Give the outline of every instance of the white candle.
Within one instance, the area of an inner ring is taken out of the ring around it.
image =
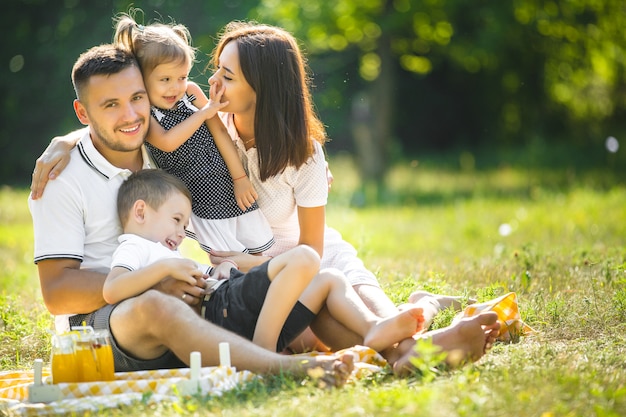
[[[231,365],[229,346],[230,345],[226,342],[223,342],[219,343],[219,350],[220,366],[230,367]]]

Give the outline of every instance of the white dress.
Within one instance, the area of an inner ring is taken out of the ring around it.
[[[257,148],[246,149],[234,126],[232,114],[220,113],[222,119],[235,143],[245,168],[258,195],[257,203],[270,225],[276,243],[264,254],[274,256],[294,247],[298,244],[300,232],[298,220],[297,207],[317,207],[327,205],[328,187],[325,158],[322,147],[319,143],[315,141],[315,153],[301,168],[288,167],[281,173],[263,182],[260,181]],[[356,249],[349,243],[344,240],[339,232],[325,225],[324,250],[321,267],[326,268],[331,267],[339,269],[345,274],[352,285],[367,284],[379,287],[378,280],[371,271],[367,270],[362,261],[358,258]]]

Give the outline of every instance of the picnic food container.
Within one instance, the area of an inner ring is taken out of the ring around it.
[[[53,335],[52,340],[51,366],[52,380],[54,384],[62,382],[83,382],[110,381],[115,380],[113,356],[110,341],[110,333],[106,330],[95,330],[90,326],[79,326],[72,328],[71,332]]]

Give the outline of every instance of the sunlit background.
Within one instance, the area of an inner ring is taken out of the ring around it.
[[[354,156],[363,180],[381,184],[391,165],[400,161],[419,160],[429,153],[458,153],[458,167],[524,163],[572,169],[595,167],[617,170],[626,165],[623,147],[618,146],[625,136],[626,84],[626,4],[621,0],[591,0],[549,1],[531,0],[454,2],[442,0],[256,0],[187,1],[167,0],[132,1],[42,0],[10,0],[3,4],[2,60],[3,64],[0,140],[0,183],[26,185],[34,162],[51,138],[79,126],[72,109],[71,66],[78,55],[89,47],[111,41],[114,15],[129,10],[130,5],[144,10],[144,22],[175,20],[189,27],[195,45],[203,52],[191,76],[197,83],[206,84],[206,55],[211,52],[217,32],[230,20],[251,19],[284,27],[298,38],[309,59],[313,78],[315,103],[332,139],[326,147],[330,156],[343,152]]]

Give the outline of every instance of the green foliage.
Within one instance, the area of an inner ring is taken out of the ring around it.
[[[219,397],[190,397],[177,404],[144,402],[114,410],[104,410],[97,415],[200,415],[288,417],[318,415],[341,416],[547,416],[626,415],[626,395],[624,362],[626,301],[626,211],[626,191],[620,183],[597,178],[593,173],[571,180],[564,171],[533,172],[530,186],[527,172],[508,167],[468,172],[446,167],[455,164],[401,164],[391,169],[391,201],[386,205],[357,209],[348,204],[358,177],[350,160],[330,159],[335,179],[327,211],[328,223],[339,230],[358,250],[366,265],[373,270],[395,303],[404,302],[412,291],[419,289],[487,300],[515,290],[523,320],[538,331],[535,335],[523,337],[515,344],[498,344],[481,360],[460,370],[445,370],[437,366],[437,355],[423,346],[424,359],[416,364],[426,371],[401,380],[385,372],[347,385],[343,389],[322,390],[311,380],[300,381],[286,375],[259,380]],[[0,262],[0,370],[31,367],[36,357],[48,361],[49,330],[52,324],[41,299],[32,258],[31,226],[26,203],[27,190],[3,189],[0,193],[0,250],[14,260],[14,267]],[[448,324],[454,314],[450,309],[437,318],[437,328]],[[509,234],[500,234],[504,222],[510,226]],[[532,274],[527,283],[520,278],[527,270]]]
[[[576,175],[580,167],[608,167],[607,173],[623,177],[625,153],[609,146],[623,144],[625,131],[622,121],[626,112],[625,85],[625,14],[622,0],[579,0],[562,2],[535,0],[485,2],[394,0],[341,0],[325,2],[302,0],[246,0],[230,1],[120,0],[91,1],[11,0],[4,6],[0,22],[12,29],[5,34],[4,62],[9,71],[0,81],[5,93],[0,104],[5,123],[0,126],[0,146],[5,162],[0,168],[0,183],[27,185],[34,161],[52,137],[80,126],[70,105],[74,97],[69,77],[74,59],[88,47],[111,40],[113,15],[127,10],[131,4],[144,10],[146,22],[171,19],[189,26],[195,45],[200,49],[199,62],[190,76],[202,85],[207,85],[204,69],[217,32],[230,20],[251,18],[285,27],[300,39],[314,73],[315,101],[332,139],[327,148],[333,154],[345,150],[359,155],[362,172],[371,167],[372,173],[359,178],[383,179],[390,164],[402,156],[435,150],[459,150],[466,168],[482,164],[474,152],[484,145],[499,153],[494,158],[499,165],[520,163],[528,169],[558,165]],[[359,195],[363,202],[386,198],[387,190],[381,183],[375,191],[369,183]],[[365,132],[375,132],[369,140],[357,128],[358,110],[366,109]],[[531,150],[524,161],[516,160],[519,149]],[[374,153],[362,147],[373,141]]]

